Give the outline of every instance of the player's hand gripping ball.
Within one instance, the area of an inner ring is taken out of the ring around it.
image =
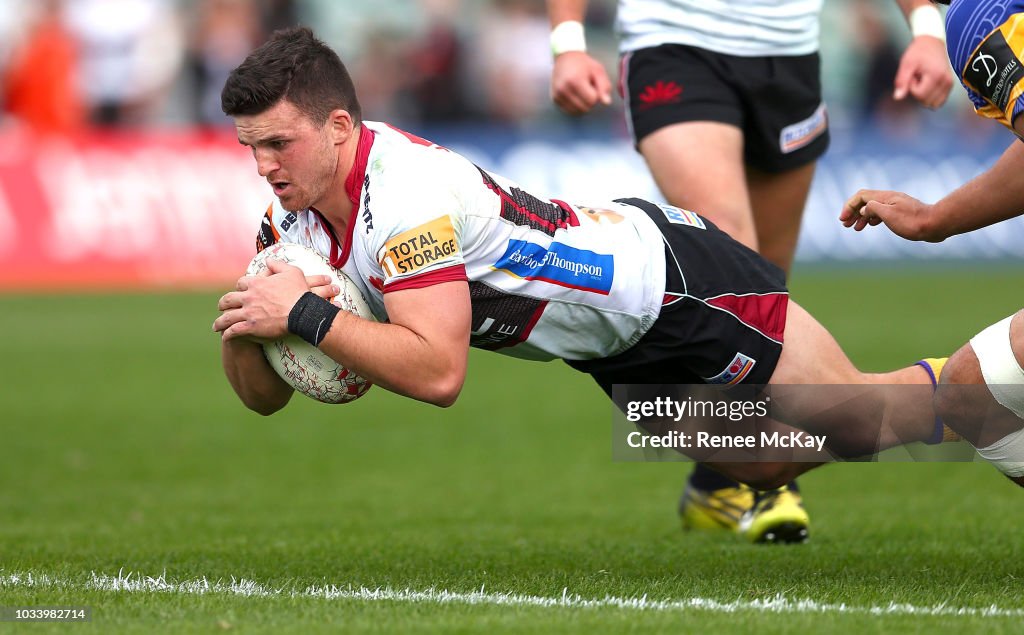
[[[370,389],[373,383],[347,369],[314,346],[295,335],[289,334],[282,339],[264,344],[264,354],[272,368],[295,390],[321,402],[335,404],[346,403],[360,397]],[[299,267],[306,276],[325,275],[341,290],[339,295],[328,299],[341,308],[366,319],[373,319],[369,306],[358,288],[343,272],[333,267],[326,258],[308,247],[292,243],[277,243],[257,254],[247,268],[246,275],[255,276],[267,269],[266,259],[274,259]]]

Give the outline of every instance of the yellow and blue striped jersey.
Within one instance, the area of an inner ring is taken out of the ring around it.
[[[947,48],[952,67],[966,90],[979,115],[999,121],[1012,130],[1014,118],[1024,110],[1024,0],[952,0],[946,16]]]

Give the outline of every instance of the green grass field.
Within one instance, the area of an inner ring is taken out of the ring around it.
[[[674,510],[686,465],[612,462],[610,409],[598,387],[562,364],[533,364],[474,351],[469,380],[457,405],[446,411],[376,390],[350,406],[323,406],[297,396],[284,412],[265,419],[244,410],[221,375],[217,339],[211,332],[216,294],[89,296],[0,296],[0,328],[7,335],[0,374],[0,606],[91,606],[90,625],[36,624],[25,632],[216,632],[227,629],[243,632],[757,632],[1019,632],[1024,616],[1021,524],[1024,495],[985,464],[860,463],[828,466],[801,480],[813,522],[811,543],[796,547],[752,546],[733,536],[688,535],[680,532]],[[950,268],[928,275],[834,270],[813,275],[804,267],[794,278],[794,296],[828,326],[858,364],[872,371],[951,351],[972,334],[1021,306],[1024,271]],[[616,601],[646,597],[647,603],[620,607]]]

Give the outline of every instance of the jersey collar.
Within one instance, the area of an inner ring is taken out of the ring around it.
[[[353,218],[355,218],[360,202],[360,197],[365,177],[369,154],[374,141],[374,132],[361,123],[360,133],[353,164],[345,183],[345,189],[353,206]],[[349,222],[350,228],[353,223]]]
[[[359,215],[362,190],[365,181],[369,155],[374,141],[375,135],[374,131],[361,124],[360,133],[353,164],[345,183],[345,191],[353,206],[351,215],[348,223],[343,245],[339,245],[331,231],[332,240],[331,263],[336,268],[342,268],[347,261],[350,252],[354,230]]]

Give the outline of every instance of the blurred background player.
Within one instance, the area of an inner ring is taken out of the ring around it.
[[[828,116],[821,92],[818,51],[820,0],[798,0],[754,4],[730,0],[711,2],[691,0],[619,0],[617,23],[621,54],[619,89],[625,102],[627,126],[659,189],[671,204],[696,211],[788,273],[794,257],[804,207],[817,161],[829,144]],[[808,537],[809,521],[795,484],[773,492],[755,493],[698,464],[691,474],[679,504],[684,528],[737,529],[753,541],[802,542]],[[565,113],[582,116],[598,104],[611,104],[611,82],[603,65],[586,52],[583,23],[587,0],[547,0],[554,65],[551,81],[553,100]],[[903,54],[895,80],[894,99],[912,96],[928,108],[943,105],[952,82],[942,56],[942,17],[926,0],[897,0],[916,36]]]
[[[84,107],[76,83],[78,48],[73,36],[63,22],[63,4],[58,0],[47,0],[39,4],[38,13],[27,20],[25,41],[15,51],[5,70],[0,88],[6,111],[36,133],[43,135],[70,135],[79,132],[86,123]]]
[[[79,44],[80,64],[80,83],[93,125],[106,127],[141,123],[150,119],[169,91],[180,69],[183,57],[182,31],[179,26],[175,3],[165,0],[76,0],[64,3],[66,23]]]
[[[1024,1],[988,0],[952,1],[946,19],[949,59],[978,114],[1002,123],[1018,137],[990,169],[930,206],[901,192],[860,190],[846,204],[839,219],[847,226],[858,230],[883,223],[894,233],[909,240],[937,242],[1024,214],[1024,143],[1024,119],[1020,115],[1024,108]],[[941,373],[935,404],[943,420],[978,448],[978,452],[1019,485],[1024,479],[1024,311],[1020,311],[980,332],[950,358]],[[987,384],[988,391],[969,388]]]

